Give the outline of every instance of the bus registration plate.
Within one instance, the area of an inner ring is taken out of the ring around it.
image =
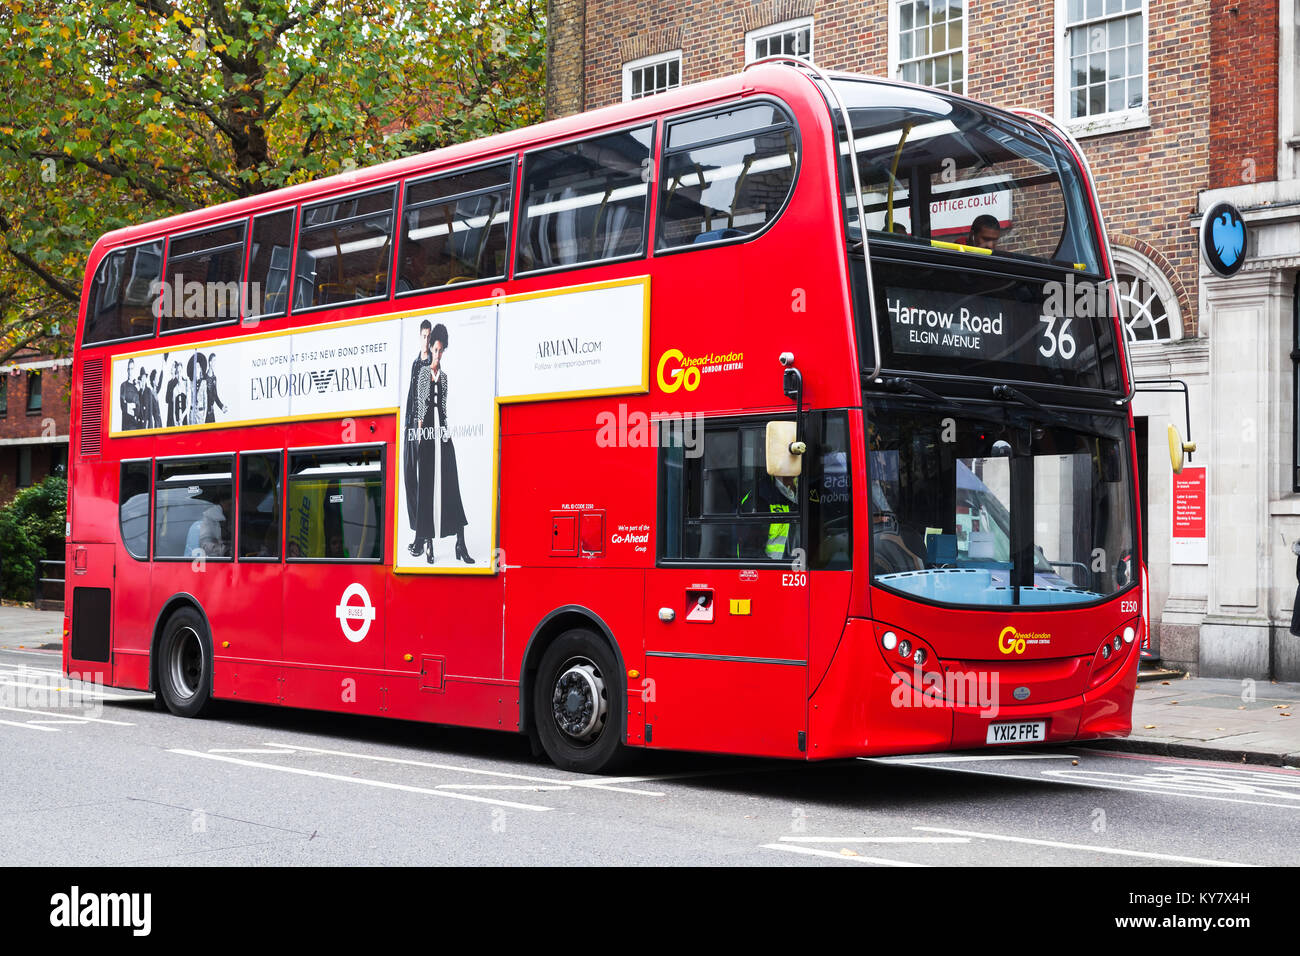
[[[1045,740],[1046,721],[1035,722],[997,723],[988,725],[986,744],[994,744],[1040,742]]]

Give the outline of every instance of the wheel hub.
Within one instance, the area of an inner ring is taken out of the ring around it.
[[[606,719],[607,705],[604,681],[593,663],[586,660],[574,660],[565,665],[556,680],[553,696],[553,714],[556,725],[565,735],[579,741],[588,741],[599,735]]]
[[[172,645],[170,668],[173,687],[178,694],[186,700],[192,697],[199,691],[199,682],[202,669],[202,643],[197,633],[191,628],[186,627],[177,636]]]

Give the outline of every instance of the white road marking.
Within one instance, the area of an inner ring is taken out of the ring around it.
[[[611,786],[603,779],[594,781],[582,780],[566,780],[428,762],[408,759],[333,750],[273,742],[268,742],[267,747],[282,747],[309,752],[389,763],[526,781],[550,785],[562,785],[575,788],[607,790],[617,792],[656,797],[663,797],[661,792]]]
[[[817,836],[807,837],[783,836],[779,839],[783,842],[798,843],[871,843],[940,844],[965,843],[971,842],[970,838],[964,837],[929,837],[883,836],[872,837],[858,836],[839,837],[833,836]]]
[[[56,732],[56,728],[36,725],[30,723],[0,720],[0,725],[10,726],[49,732]]]
[[[1251,867],[1253,864],[1199,858],[1082,844],[1076,844],[1005,835],[926,826],[916,826],[912,828],[919,831],[957,835],[972,838],[1026,844],[1058,849],[1064,849],[1181,863],[1189,863],[1210,866],[1239,867]]]
[[[83,687],[63,686],[51,687],[47,684],[36,684],[2,679],[11,675],[3,674],[0,678],[0,686],[6,686],[34,688],[50,691],[77,694],[94,699],[123,701],[140,700],[153,700],[153,695],[123,695],[106,693],[96,689],[102,685],[78,681],[68,683],[87,685]]]
[[[1137,774],[1095,770],[1062,770],[1044,771],[1045,775],[1054,776],[1079,782],[1109,783],[1154,786],[1174,792],[1251,795],[1300,800],[1300,776],[1280,777],[1246,769],[1174,765]]]
[[[64,719],[57,719],[35,720],[28,721],[29,724],[83,724],[87,722],[83,719],[77,718],[66,718]]]
[[[925,867],[927,864],[856,855],[848,856],[835,851],[815,849],[811,847],[792,845],[787,843],[761,844],[762,849],[777,850],[827,858],[845,862],[900,867]]]
[[[1017,760],[1067,759],[1078,759],[1076,755],[1068,754],[981,754],[979,755],[926,755],[872,758],[864,757],[858,759],[868,761],[891,764],[933,763],[935,764],[950,763]]]
[[[210,748],[207,753],[218,754],[290,754],[296,751],[289,749],[249,748],[238,748],[226,749]]]
[[[41,716],[61,718],[68,716],[62,714],[25,708],[5,706],[0,705],[0,710],[36,714]],[[77,718],[89,722],[121,726],[135,726],[134,723],[110,720],[102,718],[86,717]]]
[[[223,755],[180,749],[170,749],[171,753],[231,763],[244,766],[380,788],[484,803],[521,810],[548,811],[554,808],[492,799],[471,795],[395,783],[367,778],[341,775],[243,759]]]
[[[538,784],[514,784],[510,785],[500,784],[439,784],[436,789],[445,790],[472,790],[495,791],[567,791],[572,788],[567,785],[556,785],[550,786]]]
[[[11,671],[20,674],[26,672],[45,673],[63,676],[61,669],[55,668],[45,668],[37,667],[26,664],[16,664],[5,662],[0,662],[0,671]]]
[[[1156,787],[1104,782],[1086,779],[1063,779],[1058,771],[1043,771],[1041,775],[1026,775],[1004,772],[957,767],[945,768],[936,767],[937,770],[1003,778],[1020,781],[1035,781],[1067,786],[1105,789],[1224,802],[1236,803],[1251,806],[1263,806],[1293,809],[1300,809],[1295,803],[1276,803],[1263,800],[1244,799]]]

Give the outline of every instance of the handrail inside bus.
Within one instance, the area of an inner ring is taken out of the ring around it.
[[[870,374],[869,380],[874,382],[878,379],[882,366],[882,360],[873,280],[859,170],[855,139],[847,107],[828,74],[815,64],[803,59],[786,55],[773,55],[756,60],[744,66],[745,71],[755,66],[771,63],[781,63],[806,70],[821,80],[844,120],[849,153],[864,258],[873,345],[874,370]],[[834,148],[837,164],[839,160],[838,144]]]
[[[1111,273],[1108,280],[1110,294],[1115,301],[1115,311],[1120,323],[1117,331],[1117,346],[1122,347],[1125,355],[1128,381],[1128,395],[1116,403],[1122,405],[1132,401],[1137,391],[1131,352],[1126,339],[1126,324],[1124,320],[1122,300],[1118,292],[1115,271],[1115,261],[1104,222],[1100,201],[1097,196],[1094,177],[1086,155],[1077,140],[1068,130],[1052,117],[1040,111],[1028,108],[1013,108],[1011,112],[1024,117],[1035,120],[1047,126],[1063,139],[1070,147],[1080,162],[1096,207],[1098,222],[1104,250]]]

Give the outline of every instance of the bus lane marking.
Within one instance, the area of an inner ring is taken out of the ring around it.
[[[776,850],[820,857],[845,862],[897,867],[927,867],[927,864],[858,855],[848,856],[835,851],[816,849],[812,847],[794,845],[787,843],[762,844],[761,849]]]
[[[1024,844],[1056,849],[1063,849],[1180,863],[1225,867],[1253,867],[1255,864],[1216,860],[1110,847],[1069,843],[1032,838],[926,826],[916,826],[912,828],[918,831],[962,836],[971,838]]]
[[[553,778],[435,763],[404,758],[390,757],[271,742],[267,742],[267,747],[282,747],[298,751],[427,768],[469,774],[525,781],[539,784],[579,789],[592,789],[654,797],[665,796],[660,792],[616,786],[610,784],[625,779],[631,781],[644,778],[616,778],[612,781],[565,780]]]
[[[175,754],[231,763],[243,766],[379,788],[469,801],[516,809],[544,812],[554,809],[550,807],[500,800],[478,796],[360,777],[347,776],[238,758],[220,754],[207,753],[177,748],[167,751]]]

